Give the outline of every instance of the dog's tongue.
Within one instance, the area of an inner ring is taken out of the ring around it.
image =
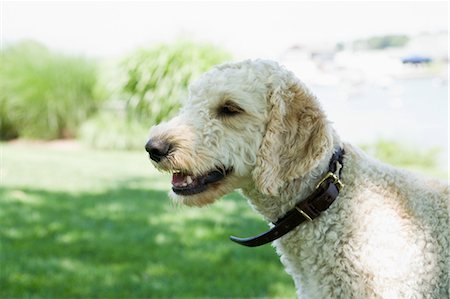
[[[181,173],[173,173],[172,180],[172,185],[177,186],[181,186],[186,182],[187,178],[187,176]]]

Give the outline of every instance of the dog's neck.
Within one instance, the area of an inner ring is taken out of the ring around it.
[[[317,167],[304,175],[290,182],[287,182],[281,191],[279,196],[273,197],[268,196],[262,193],[252,184],[247,187],[242,189],[243,194],[248,198],[250,205],[268,221],[271,222],[275,222],[293,208],[300,201],[305,198],[313,192],[317,184],[326,173],[328,171],[329,163],[335,148],[342,146],[340,139],[333,130],[333,145],[321,159]]]

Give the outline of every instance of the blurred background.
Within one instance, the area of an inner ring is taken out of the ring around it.
[[[238,247],[227,240],[229,234],[246,236],[261,232],[268,227],[238,193],[230,194],[211,207],[201,209],[172,206],[166,195],[170,187],[170,177],[154,171],[143,149],[149,127],[173,115],[186,95],[188,84],[215,64],[251,58],[273,59],[295,72],[319,98],[328,116],[343,139],[358,145],[381,160],[429,176],[448,181],[449,131],[449,5],[447,1],[351,2],[215,2],[113,2],[41,2],[1,1],[0,130],[0,298],[160,298],[235,297],[295,297],[295,287],[270,246],[254,249]]]

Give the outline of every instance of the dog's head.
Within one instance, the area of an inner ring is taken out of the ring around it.
[[[273,62],[256,60],[218,66],[203,75],[191,85],[189,98],[176,117],[152,128],[146,148],[154,165],[160,170],[173,173],[171,196],[177,201],[187,205],[206,205],[237,188],[252,187],[264,194],[276,196],[289,181],[300,178],[316,166],[331,146],[331,133],[324,115],[315,98],[293,74]]]

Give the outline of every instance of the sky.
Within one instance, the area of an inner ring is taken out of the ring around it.
[[[148,46],[156,42],[170,41],[182,36],[201,41],[207,41],[226,48],[238,57],[246,58],[251,57],[274,58],[292,45],[332,43],[383,34],[415,34],[448,30],[449,12],[447,1],[395,2],[345,2],[341,1],[323,2],[294,1],[288,2],[233,1],[223,2],[219,1],[201,2],[184,1],[180,2],[169,1],[125,2],[108,1],[96,2],[36,2],[1,1],[1,38],[3,46],[22,39],[33,39],[41,42],[54,49],[93,56],[108,57],[120,56],[139,46]]]

